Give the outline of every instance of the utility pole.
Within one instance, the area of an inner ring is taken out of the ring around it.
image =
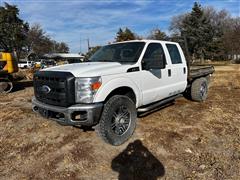
[[[88,37],[87,40],[88,51],[90,51],[90,42]]]
[[[80,54],[81,52],[81,36],[80,38]]]
[[[90,46],[90,42],[89,38],[85,39],[81,39],[80,37],[80,53],[82,50],[82,41],[85,41],[86,39],[87,43],[87,51],[90,51],[91,47]]]

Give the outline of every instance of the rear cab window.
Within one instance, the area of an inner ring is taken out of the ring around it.
[[[181,64],[182,62],[181,56],[177,46],[174,44],[166,44],[166,46],[168,50],[171,60],[172,64]]]

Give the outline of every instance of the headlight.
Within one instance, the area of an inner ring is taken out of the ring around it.
[[[99,88],[100,88],[101,84],[101,77],[93,77],[89,78],[76,78],[75,81],[75,99],[76,103],[92,103],[94,98],[94,96]]]

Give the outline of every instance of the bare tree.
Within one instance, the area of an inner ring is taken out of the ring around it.
[[[35,25],[32,25],[28,33],[27,40],[28,40],[27,51],[29,52],[33,52],[39,55],[42,55],[46,53],[58,52],[59,53],[65,53],[69,51],[68,45],[66,43],[62,42],[58,43],[57,41],[51,39],[47,33],[42,29],[41,25],[37,24],[33,24]]]

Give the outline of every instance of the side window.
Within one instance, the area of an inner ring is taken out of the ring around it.
[[[153,67],[164,67],[166,62],[165,57],[165,55],[162,47],[161,44],[157,43],[153,43],[149,44],[142,60],[144,67],[143,69],[151,69]]]
[[[170,55],[172,64],[178,64],[182,63],[182,60],[178,49],[176,45],[174,44],[166,44],[168,51]]]

